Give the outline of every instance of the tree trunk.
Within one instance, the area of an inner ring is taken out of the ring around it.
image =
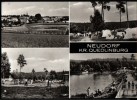
[[[33,80],[32,78],[33,82],[35,80],[34,77],[34,72],[33,75]]]
[[[102,2],[102,18],[104,22],[104,8],[103,10],[104,4]]]
[[[94,15],[95,13],[95,7],[93,7],[94,9]]]
[[[84,35],[85,33],[85,22],[84,24]]]
[[[127,28],[129,28],[129,20],[128,15],[128,11],[127,0],[126,3],[126,8],[127,20]]]
[[[5,78],[4,71],[3,72],[3,80]]]
[[[21,79],[21,65],[20,67],[20,81]]]
[[[121,27],[121,9],[120,11],[120,29]]]
[[[47,86],[49,86],[49,80],[48,78]]]

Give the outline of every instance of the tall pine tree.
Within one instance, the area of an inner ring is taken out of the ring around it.
[[[99,11],[100,10],[96,10],[95,9],[94,16],[90,16],[90,20],[92,25],[93,25],[93,31],[99,33],[97,32],[101,32],[104,28],[104,22],[102,16]]]
[[[4,52],[3,54],[2,52],[1,59],[1,78],[9,78],[10,74],[10,63],[6,52]]]

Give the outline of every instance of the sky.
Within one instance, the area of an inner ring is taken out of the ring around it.
[[[123,56],[127,58],[130,58],[131,57],[131,53],[77,53],[75,54],[71,54],[70,57],[71,60],[83,60],[94,59],[98,58],[97,59],[101,58],[99,59],[112,58],[122,58]],[[137,60],[137,53],[135,53],[135,56]]]
[[[43,16],[68,16],[69,14],[69,2],[2,2],[2,15],[19,15],[28,13],[30,15],[34,15],[38,13],[39,13]]]
[[[89,2],[70,2],[70,21],[73,22],[90,22],[89,18],[91,17],[89,16],[94,14],[94,11],[91,3]],[[104,17],[105,22],[112,22],[110,21],[119,22],[120,20],[119,12],[116,8],[116,2],[110,2],[109,4],[111,7],[110,11],[105,10],[104,12],[104,16],[105,18]],[[128,2],[128,8],[129,16],[129,20],[137,20],[137,2]],[[126,14],[122,14],[122,21],[126,21]],[[99,9],[101,12],[101,6],[98,5],[97,7],[96,5],[96,9]]]
[[[19,56],[19,54],[23,54],[25,58],[26,61],[27,59],[27,65],[26,65],[20,70],[23,72],[32,72],[33,67],[34,68],[36,72],[40,72],[43,71],[44,68],[47,68],[48,71],[54,70],[58,72],[61,71],[69,71],[69,49],[65,48],[2,48],[2,54],[3,52],[7,52],[7,53],[9,60],[9,61],[11,65],[11,73],[14,70],[18,69],[19,72],[20,67],[17,63],[17,59]]]
[[[30,15],[34,15],[38,13],[39,13],[43,16],[69,16],[69,6],[70,6],[70,22],[90,22],[89,18],[91,14],[92,16],[94,12],[91,2],[70,2],[70,5],[69,5],[69,2],[2,2],[2,15],[19,15],[28,13]],[[105,10],[104,12],[105,22],[111,22],[111,21],[115,22],[119,22],[120,19],[119,12],[116,8],[116,2],[110,2],[109,4],[111,7],[110,11]],[[137,2],[128,2],[128,8],[129,16],[129,20],[137,20]],[[122,21],[126,21],[126,13],[124,14],[122,14]],[[97,8],[95,9],[99,9],[101,12],[101,6],[99,5],[95,7]]]

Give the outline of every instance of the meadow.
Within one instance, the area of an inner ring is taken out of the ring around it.
[[[13,98],[21,98],[19,99],[23,98],[21,99],[25,98],[23,99],[30,98],[40,98],[38,99],[45,98],[61,98],[61,94],[66,94],[64,93],[68,94],[69,92],[68,86],[62,86],[54,88],[42,87],[2,87],[1,94],[2,92],[2,98],[10,99]],[[4,89],[5,91],[6,89],[7,93],[3,94]]]
[[[12,47],[68,47],[69,45],[69,36],[67,35],[52,35],[36,34],[23,34],[25,33],[20,34],[16,33],[2,33],[2,46],[3,48]]]
[[[68,47],[69,45],[69,38],[68,34],[69,34],[68,28],[68,24],[46,24],[34,23],[32,24],[26,24],[22,26],[8,27],[4,27],[2,31],[2,47]]]

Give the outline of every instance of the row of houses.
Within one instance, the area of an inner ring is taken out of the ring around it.
[[[69,16],[44,16],[43,19],[45,21],[52,21],[56,22],[63,21],[69,21]]]
[[[4,22],[4,21],[11,22],[20,22],[24,24],[25,23],[32,23],[41,22],[45,23],[56,22],[61,22],[65,21],[63,22],[69,21],[69,17],[67,16],[43,16],[41,20],[38,21],[35,17],[36,16],[24,15],[26,14],[19,16],[21,15],[11,15],[1,16],[1,21]]]
[[[6,16],[1,16],[1,20],[2,24],[9,25],[7,24],[11,24],[11,23],[16,25],[17,24],[22,24],[29,23],[29,16],[27,15],[21,15],[23,16],[15,15],[4,15]]]

